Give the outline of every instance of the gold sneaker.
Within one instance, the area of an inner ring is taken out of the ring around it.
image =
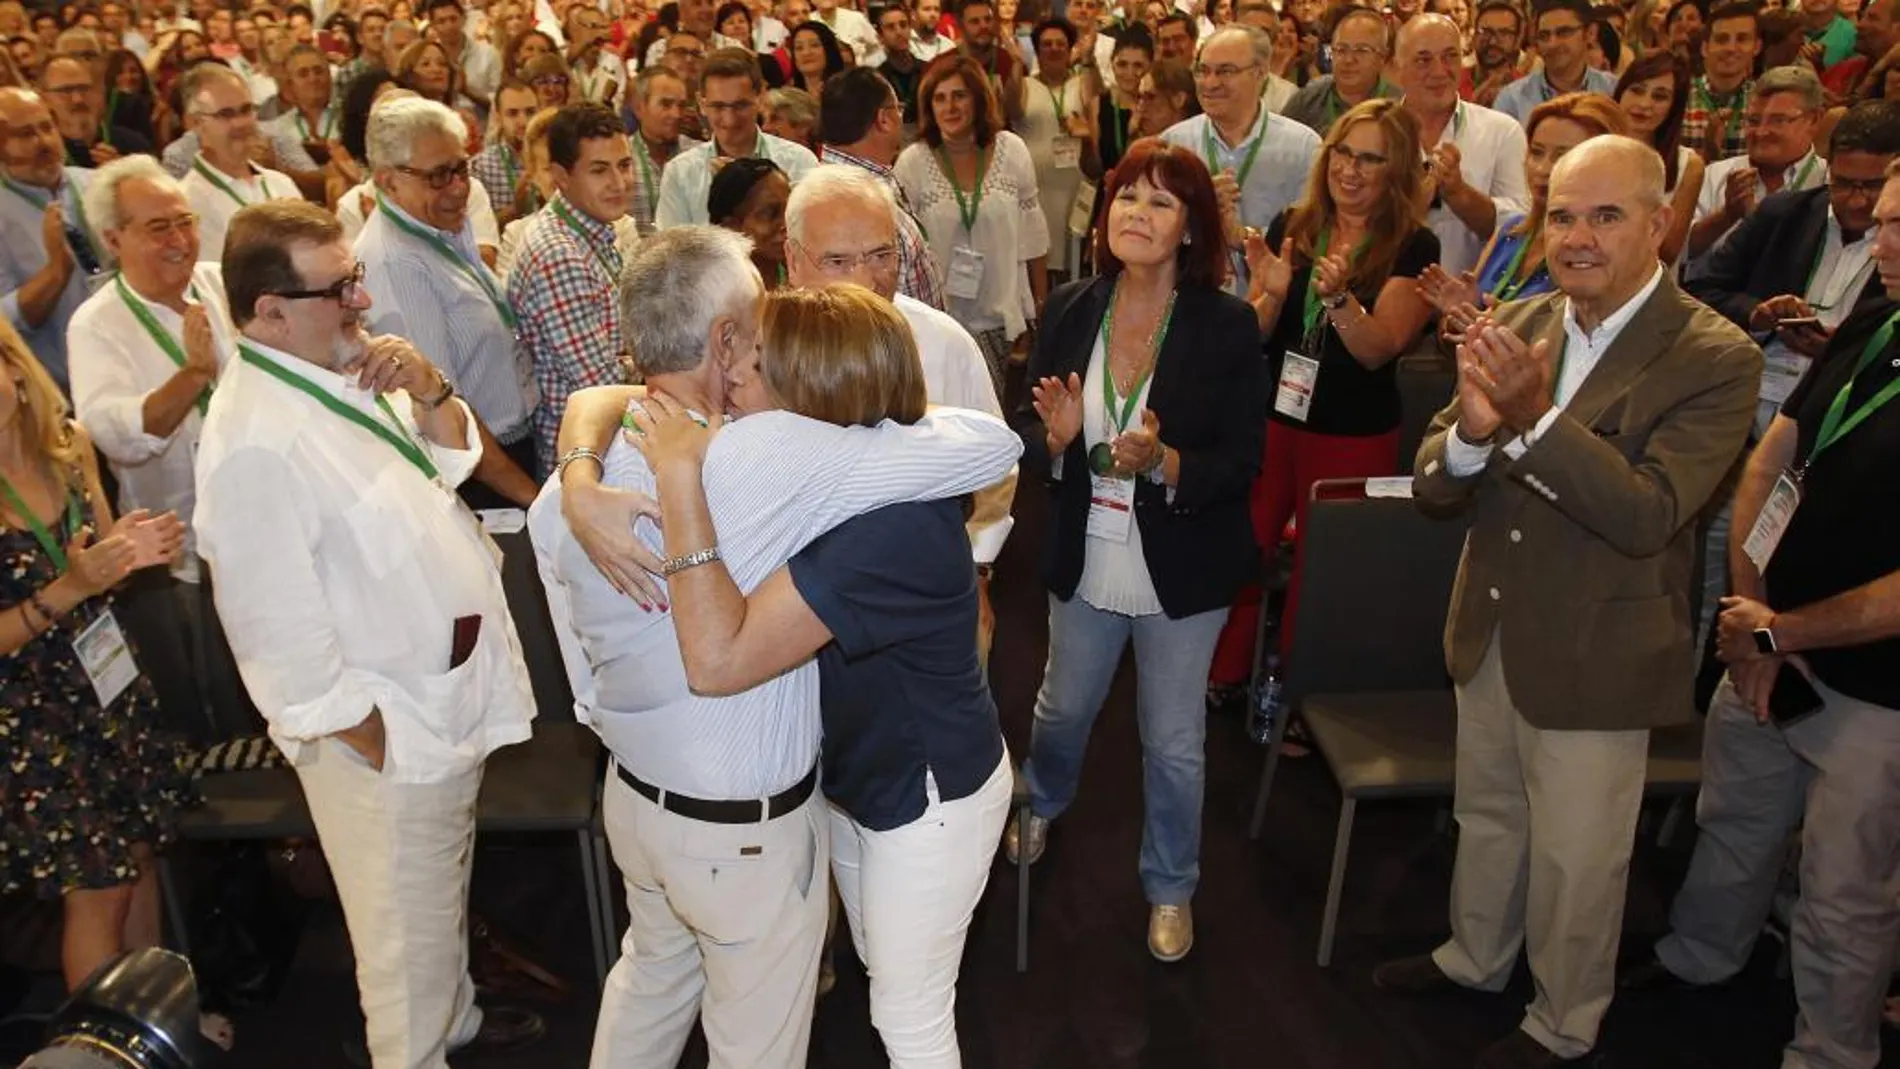
[[[1152,907],[1148,935],[1148,946],[1151,953],[1158,960],[1171,963],[1183,959],[1192,948],[1194,936],[1191,905],[1156,905]]]
[[[1050,821],[1029,813],[1026,828],[1017,816],[1013,816],[1007,826],[1004,837],[1004,848],[1006,857],[1011,864],[1016,864],[1020,855],[1026,857],[1026,863],[1031,866],[1038,861],[1044,852]]]

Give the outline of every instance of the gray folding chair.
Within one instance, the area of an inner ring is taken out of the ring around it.
[[[1341,787],[1342,799],[1318,951],[1319,965],[1329,965],[1356,810],[1360,800],[1452,796],[1455,744],[1455,702],[1444,665],[1441,638],[1452,585],[1464,539],[1464,525],[1427,519],[1410,499],[1363,499],[1363,479],[1316,483],[1304,532],[1299,614],[1283,671],[1283,710],[1275,722],[1250,825],[1251,837],[1259,837],[1288,718],[1296,708],[1305,720],[1319,754]]]
[[[1396,381],[1401,400],[1401,431],[1399,447],[1399,468],[1410,473],[1417,453],[1433,418],[1451,399],[1455,392],[1456,374],[1451,362],[1439,353],[1433,340],[1429,337],[1416,349],[1398,359]]]

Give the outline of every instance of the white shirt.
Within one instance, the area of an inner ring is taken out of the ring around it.
[[[909,324],[920,357],[929,404],[982,411],[999,419],[1004,418],[986,362],[974,337],[951,316],[900,292],[892,301]],[[972,542],[972,556],[977,564],[994,563],[1014,525],[1010,507],[1015,487],[1014,471],[1003,481],[978,493],[978,510],[966,525]]]
[[[1870,228],[1857,240],[1844,246],[1842,230],[1830,204],[1821,249],[1802,297],[1810,304],[1824,329],[1835,330],[1852,312],[1875,269],[1872,254],[1877,228]],[[1765,364],[1758,396],[1762,404],[1757,414],[1756,435],[1765,434],[1768,424],[1811,365],[1813,359],[1791,349],[1780,340],[1779,334],[1771,329],[1762,342]]]
[[[364,227],[366,219],[365,203],[370,211],[374,210],[378,191],[370,179],[344,193],[337,202],[335,213],[344,231],[345,240],[354,243]],[[478,245],[496,248],[500,247],[500,232],[492,208],[492,202],[482,183],[471,180],[469,198],[466,209]]]
[[[1585,332],[1577,320],[1574,307],[1567,299],[1564,314],[1565,350],[1549,355],[1559,363],[1560,374],[1553,386],[1553,405],[1530,431],[1502,446],[1506,455],[1514,460],[1522,456],[1546,433],[1626,326],[1649,300],[1662,280],[1664,272],[1659,263],[1646,285],[1626,303],[1604,318],[1593,332]],[[1446,470],[1455,477],[1466,478],[1483,471],[1494,445],[1472,445],[1459,436],[1455,423],[1447,437],[1445,460]]]
[[[573,63],[571,69],[574,85],[586,100],[607,105],[616,109],[620,106],[626,75],[623,60],[602,48],[597,50],[591,63]]]
[[[709,141],[681,151],[665,164],[661,177],[659,205],[655,217],[655,227],[662,229],[676,225],[709,223],[707,202],[711,178],[711,162],[719,152],[716,140]],[[790,182],[795,184],[817,164],[814,154],[803,146],[777,137],[760,130],[752,155],[768,159],[785,172]]]
[[[498,551],[451,489],[469,476],[482,454],[471,417],[466,450],[431,444],[416,427],[405,393],[386,395],[402,430],[439,469],[440,480],[431,480],[381,438],[348,421],[300,390],[240,358],[231,365],[214,396],[200,442],[194,529],[216,580],[216,605],[246,687],[280,748],[295,763],[310,743],[361,722],[373,709],[381,712],[388,740],[384,779],[400,783],[436,782],[466,774],[497,748],[528,739],[534,707],[531,687],[501,583]],[[333,400],[389,425],[370,394],[339,375],[254,342],[246,343]],[[454,620],[479,614],[481,634],[463,666],[450,670]]]
[[[1725,201],[1728,176],[1739,170],[1755,166],[1745,153],[1706,165],[1697,202],[1694,222],[1698,224],[1719,210]],[[1780,192],[1809,189],[1825,184],[1828,179],[1828,164],[1812,150],[1783,171]],[[1701,274],[1709,255],[1732,230],[1733,226],[1706,247],[1702,255],[1686,258],[1685,277],[1693,278]],[[1754,195],[1757,203],[1771,194],[1758,173],[1753,186]]]
[[[341,137],[340,116],[339,110],[334,104],[324,108],[313,128],[300,109],[294,107],[262,125],[267,132],[292,138],[300,144],[307,140],[329,140]]]
[[[75,312],[68,327],[72,395],[77,419],[109,462],[118,482],[120,512],[143,508],[157,513],[174,510],[187,527],[185,546],[169,569],[174,578],[195,583],[198,579],[198,559],[190,527],[195,500],[194,463],[204,420],[195,404],[168,437],[146,433],[142,408],[148,396],[171,380],[180,368],[142,326],[114,283],[102,286]],[[235,354],[236,332],[230,320],[220,266],[212,261],[197,264],[185,297],[188,304],[204,306],[210,324],[219,367],[224,369]],[[183,353],[184,347],[183,316],[161,303],[143,300],[133,293]]]
[[[1298,91],[1298,86],[1284,77],[1269,73],[1262,91],[1262,103],[1268,110],[1277,114],[1283,113],[1287,104]]]
[[[1523,127],[1506,114],[1460,100],[1438,143],[1454,143],[1460,151],[1460,170],[1467,185],[1492,199],[1498,217],[1527,211],[1531,198],[1525,170],[1527,143]],[[1440,239],[1442,266],[1454,274],[1474,268],[1489,236],[1475,234],[1449,207],[1441,204],[1428,212],[1427,224]]]
[[[695,696],[688,690],[670,612],[644,612],[609,586],[562,521],[560,480],[548,480],[530,511],[529,530],[580,720],[593,725],[620,764],[645,782],[693,797],[721,800],[769,797],[801,779],[815,764],[820,740],[819,677],[814,659],[738,695],[721,698]],[[940,410],[913,426],[836,427],[777,410],[740,418],[712,439],[702,475],[725,566],[740,590],[749,593],[811,541],[844,521],[887,504],[952,496],[993,482],[1016,461],[1021,444],[1000,420],[975,412]],[[604,463],[604,484],[654,494],[657,485],[641,454],[617,435]],[[641,519],[635,532],[654,552],[662,552],[662,536],[649,520]]]
[[[199,156],[186,173],[182,184],[189,206],[198,217],[201,255],[221,261],[227,227],[231,218],[242,207],[271,200],[303,200],[302,194],[292,179],[280,172],[250,165],[251,175],[246,178],[235,178],[218,170]],[[216,178],[207,177],[206,171]]]
[[[919,140],[901,151],[892,171],[928,238],[930,248],[949,278],[962,248],[973,249],[984,258],[975,298],[946,297],[947,311],[972,333],[1002,328],[1011,340],[1025,331],[1031,298],[1025,263],[1047,253],[1050,233],[1040,200],[1038,179],[1027,147],[1018,135],[1002,130],[995,135],[972,230],[966,230],[955,190],[930,145]]]
[[[875,68],[883,63],[885,56],[875,28],[865,14],[841,4],[831,11],[829,17],[814,8],[812,18],[822,22],[833,31],[842,45],[851,50],[857,65]]]
[[[460,58],[460,65],[468,92],[491,102],[501,83],[503,66],[500,54],[494,47],[475,38],[472,24],[465,34],[464,43]],[[469,15],[471,19],[479,12],[471,11]]]
[[[1130,516],[1128,538],[1123,543],[1104,538],[1085,538],[1084,562],[1075,594],[1094,608],[1127,616],[1155,615],[1163,611],[1145,559],[1139,523]],[[1083,405],[1083,436],[1086,449],[1112,440],[1118,432],[1110,423],[1106,409],[1101,401],[1107,365],[1101,331],[1097,331],[1083,386],[1083,397],[1096,400]],[[1152,373],[1142,382],[1132,410],[1136,420],[1146,407],[1153,379]],[[1079,477],[1089,478],[1086,470]]]
[[[1083,77],[1068,78],[1059,89],[1052,89],[1037,76],[1021,79],[1022,113],[1014,128],[1025,143],[1038,177],[1038,191],[1048,232],[1047,268],[1052,271],[1068,270],[1069,216],[1083,177],[1079,168],[1079,144],[1068,133],[1067,118],[1084,113],[1091,103]],[[1066,167],[1057,165],[1057,142],[1075,154]]]
[[[913,29],[911,36],[911,53],[919,62],[927,64],[931,60],[947,52],[955,51],[958,43],[945,35],[938,33],[933,33],[927,38],[921,36]]]

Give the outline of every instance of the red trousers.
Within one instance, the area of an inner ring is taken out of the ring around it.
[[[1300,555],[1312,484],[1324,480],[1389,476],[1397,473],[1398,429],[1375,436],[1343,436],[1318,433],[1268,421],[1261,472],[1253,488],[1250,508],[1255,537],[1264,557],[1275,551],[1289,519],[1296,520],[1294,570],[1279,630],[1280,654],[1290,648],[1299,596]],[[1259,586],[1251,584],[1240,592],[1220,637],[1210,672],[1211,685],[1240,685],[1248,681],[1252,668],[1253,642],[1263,604]]]

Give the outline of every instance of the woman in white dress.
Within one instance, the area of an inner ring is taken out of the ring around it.
[[[1089,122],[1092,84],[1085,75],[1070,76],[1069,63],[1077,31],[1065,18],[1050,18],[1038,23],[1034,32],[1037,64],[1034,74],[1021,80],[1021,118],[1016,128],[1031,156],[1048,233],[1047,268],[1055,285],[1067,279],[1074,270],[1068,232],[1068,218],[1083,177],[1083,157],[1089,153],[1094,132]]]
[[[900,154],[893,172],[929,238],[931,249],[945,272],[946,310],[977,339],[1001,397],[1003,372],[1012,345],[1038,315],[1047,291],[1048,226],[1041,204],[1034,165],[1023,139],[1004,128],[1001,107],[983,69],[967,56],[946,54],[932,63],[920,87],[920,138]]]

